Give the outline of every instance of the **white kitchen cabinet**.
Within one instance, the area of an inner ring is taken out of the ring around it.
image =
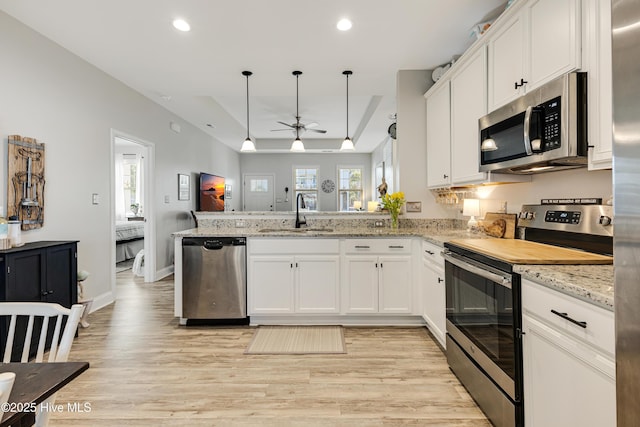
[[[339,301],[339,256],[335,255],[306,255],[294,257],[295,273],[295,312],[315,314],[322,313],[336,313],[340,312]]]
[[[339,241],[335,239],[250,239],[248,244],[249,248],[248,267],[248,289],[249,315],[306,313],[311,314],[336,313],[340,312],[340,280]]]
[[[432,334],[438,341],[443,348],[446,348],[446,311],[445,294],[444,271],[444,260],[440,254],[442,248],[426,242],[422,242],[422,267],[421,288],[422,316]]]
[[[348,314],[370,314],[374,313],[401,314],[409,314],[413,312],[413,266],[411,248],[412,244],[411,239],[348,239],[344,242],[346,255],[344,259],[342,284],[345,297],[343,311]]]
[[[450,88],[448,79],[432,91],[427,92],[426,97],[426,127],[427,173],[427,184],[430,188],[448,186],[451,184],[451,129]]]
[[[249,257],[248,269],[249,281],[249,315],[256,314],[294,313],[294,279],[293,258],[289,256],[279,256],[258,255]]]
[[[614,427],[616,423],[616,398],[614,344],[614,317],[612,312],[529,281],[522,281],[523,328],[523,356],[525,423],[528,427],[574,427],[593,426]],[[551,310],[586,324],[584,328],[552,312]]]
[[[489,61],[488,68],[489,110],[490,111],[510,101],[523,93],[523,86],[519,86],[522,78],[524,81],[525,59],[525,37],[526,31],[525,26],[526,20],[520,12],[506,22],[502,22],[496,33],[491,34],[488,44],[488,57]]]
[[[478,120],[487,113],[486,76],[486,60],[485,47],[483,46],[475,52],[451,75],[450,87],[451,95],[451,181],[453,185],[460,185],[481,182],[487,179],[487,173],[479,171],[479,149]]]
[[[494,33],[490,29],[488,33],[488,110],[492,111],[530,90],[535,88],[565,73],[577,69],[581,66],[581,0],[532,0],[518,3],[511,7],[518,7],[510,17],[496,24]]]
[[[583,70],[587,71],[588,83],[588,127],[589,142],[588,165],[588,170],[611,169],[612,165],[612,108],[611,27],[611,0],[584,0],[584,33]]]
[[[531,177],[514,175],[495,174],[479,171],[479,147],[478,120],[487,113],[486,54],[486,46],[480,46],[456,63],[454,68],[446,78],[448,80],[425,94],[427,106],[427,184],[429,188],[434,188],[496,182],[516,182],[529,181]]]

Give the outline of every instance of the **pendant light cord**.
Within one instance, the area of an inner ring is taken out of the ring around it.
[[[246,89],[247,87],[246,93],[247,113],[247,137],[248,139],[250,134],[249,125],[249,85],[248,81],[249,79],[249,75],[247,75],[246,78]]]
[[[349,76],[353,74],[353,72],[349,70],[345,70],[342,74],[346,76],[346,120],[347,118],[346,129],[347,131],[346,138],[349,139],[349,81],[348,83]]]
[[[252,72],[250,71],[243,71],[242,73],[246,78],[246,96],[247,124],[247,139],[250,139],[249,120],[249,78],[252,74]]]
[[[299,79],[299,74],[295,72],[294,73],[296,76],[296,139],[299,139],[299,125],[298,127],[299,121],[299,89],[298,85]]]

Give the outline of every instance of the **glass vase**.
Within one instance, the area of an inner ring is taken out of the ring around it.
[[[398,229],[398,223],[399,211],[392,210],[391,212],[390,210],[391,221],[391,225],[392,229]]]

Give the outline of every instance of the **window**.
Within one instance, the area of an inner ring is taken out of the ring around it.
[[[338,202],[340,211],[351,211],[356,209],[353,202],[360,202],[360,206],[362,204],[363,196],[363,190],[362,167],[348,167],[346,168],[339,168],[338,173],[339,189],[338,194],[339,200]]]
[[[250,179],[250,191],[253,192],[268,192],[269,190],[268,179]]]
[[[318,210],[317,201],[318,199],[317,168],[309,167],[295,167],[294,172],[295,189],[294,196],[294,210],[298,194],[303,194],[304,201],[307,210]]]
[[[141,170],[140,160],[136,154],[122,154],[122,161],[121,174],[122,180],[122,196],[124,200],[125,216],[136,216],[141,214],[141,203],[140,174]]]

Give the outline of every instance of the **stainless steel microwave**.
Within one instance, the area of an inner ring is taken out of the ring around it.
[[[563,75],[479,119],[479,129],[480,171],[490,171],[504,173],[529,174],[586,166],[588,146],[587,137],[587,74],[580,71]]]

